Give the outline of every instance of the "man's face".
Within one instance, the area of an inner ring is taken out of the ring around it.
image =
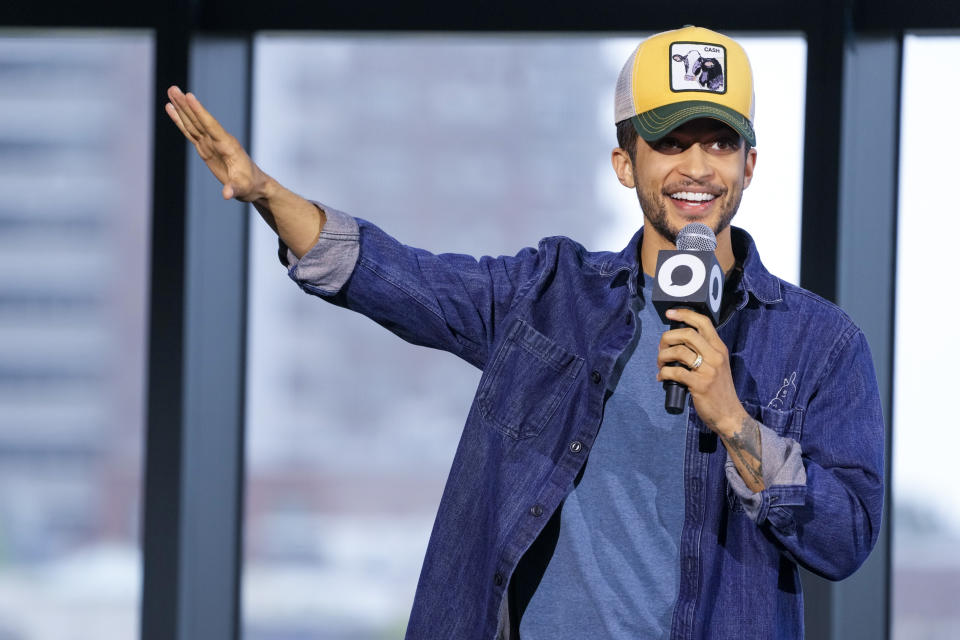
[[[687,223],[700,222],[708,225],[718,235],[727,227],[737,211],[743,191],[751,182],[756,156],[755,148],[745,152],[743,140],[732,128],[714,119],[702,118],[684,124],[654,143],[638,139],[636,153],[631,166],[618,165],[615,154],[615,167],[622,184],[635,188],[648,226],[674,245],[678,233]]]

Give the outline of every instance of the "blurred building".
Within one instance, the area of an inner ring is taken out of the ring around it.
[[[136,630],[138,601],[139,542],[146,313],[146,280],[150,161],[152,45],[149,37],[136,35],[107,37],[56,33],[0,37],[0,272],[0,636],[5,638],[126,637]]]
[[[615,180],[608,157],[617,140],[611,119],[613,86],[626,52],[609,57],[607,41],[593,38],[389,37],[350,38],[259,37],[255,57],[254,156],[265,169],[302,194],[372,221],[408,244],[435,251],[510,255],[548,235],[569,234],[592,248],[623,214],[640,217],[634,194],[624,191],[631,210],[620,213],[603,204],[602,190]],[[245,599],[247,638],[277,638],[285,631],[311,629],[305,637],[400,637],[405,624],[432,522],[480,372],[451,355],[409,345],[367,320],[306,295],[288,281],[276,259],[276,239],[261,221],[253,221],[248,378],[248,462]]]

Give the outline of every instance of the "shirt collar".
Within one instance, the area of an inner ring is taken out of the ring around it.
[[[761,302],[767,304],[773,304],[782,302],[781,284],[779,279],[768,272],[761,261],[753,239],[746,231],[740,228],[731,226],[731,237],[734,253],[738,260],[742,261],[743,269],[742,287]]]
[[[761,261],[752,237],[743,229],[731,225],[731,238],[734,254],[743,271],[740,287],[761,302],[767,304],[774,304],[782,301],[780,280],[768,272]],[[631,293],[636,293],[636,281],[640,271],[639,254],[644,229],[642,226],[633,236],[625,248],[617,254],[609,254],[610,258],[601,267],[602,272],[609,275],[615,275],[621,272],[629,272],[629,284]]]

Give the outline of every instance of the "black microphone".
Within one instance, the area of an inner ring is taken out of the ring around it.
[[[653,289],[652,301],[662,321],[670,324],[671,329],[687,326],[683,323],[671,321],[665,315],[667,310],[673,308],[687,308],[710,317],[715,327],[718,323],[723,289],[723,272],[715,256],[716,240],[715,234],[707,225],[695,222],[687,225],[679,232],[676,242],[677,250],[659,250]],[[671,414],[681,414],[686,404],[688,391],[685,385],[669,380],[663,383],[665,394],[665,410]],[[668,366],[681,366],[678,362]]]

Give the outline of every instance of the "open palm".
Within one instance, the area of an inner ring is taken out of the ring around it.
[[[222,192],[224,199],[234,198],[247,203],[263,197],[262,189],[266,176],[253,161],[236,138],[227,132],[213,116],[209,113],[192,93],[183,93],[179,87],[171,86],[166,93],[170,101],[164,109],[183,134],[195,147],[200,157],[219,181],[224,185]]]

